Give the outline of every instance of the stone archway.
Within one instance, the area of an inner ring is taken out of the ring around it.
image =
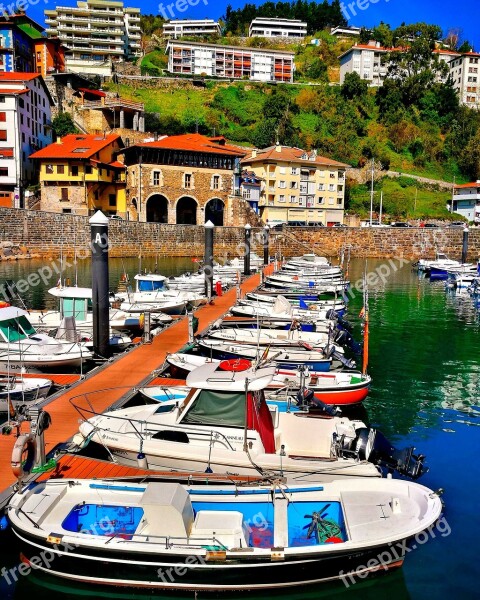
[[[205,207],[205,222],[211,221],[215,226],[224,226],[224,216],[225,204],[220,198],[214,198],[209,200]]]
[[[176,223],[179,225],[185,224],[186,225],[197,225],[197,203],[195,199],[191,197],[183,197],[178,200],[176,208]]]
[[[169,204],[168,200],[165,196],[158,194],[154,194],[147,200],[146,213],[146,218],[147,222],[160,223],[168,223],[168,210]]]

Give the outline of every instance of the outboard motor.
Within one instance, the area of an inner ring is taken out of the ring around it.
[[[334,309],[329,309],[326,313],[326,319],[329,320],[337,321],[339,318],[339,316]]]
[[[344,354],[338,353],[334,345],[329,347],[327,345],[323,350],[326,358],[331,358],[336,361],[340,362],[345,368],[350,369],[356,369],[356,364],[354,360],[346,358]]]
[[[356,354],[360,354],[362,350],[362,346],[354,340],[351,334],[347,331],[341,329],[337,329],[333,338],[335,343],[342,346],[346,347]]]
[[[341,438],[337,445],[337,450],[342,456],[362,460],[366,460],[386,469],[390,473],[396,472],[401,475],[408,477],[415,480],[428,471],[428,468],[423,465],[426,456],[414,454],[415,447],[410,447],[400,450],[395,448],[380,431],[370,428],[365,427],[357,429],[357,435],[355,439],[346,443]]]
[[[297,401],[299,408],[310,410],[312,408],[313,408],[320,412],[329,416],[341,416],[341,410],[334,406],[325,404],[314,396],[314,392],[307,388],[303,388],[298,391],[297,396]]]

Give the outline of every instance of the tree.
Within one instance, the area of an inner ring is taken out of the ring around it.
[[[361,79],[357,72],[346,73],[345,77],[344,82],[340,90],[342,96],[346,99],[351,100],[357,98],[363,98],[368,92],[368,88],[369,86],[367,81]]]
[[[472,44],[467,40],[466,40],[459,46],[458,51],[460,53],[467,53],[475,50]]]
[[[261,148],[265,148],[270,146],[276,141],[276,137],[277,123],[275,119],[269,118],[271,119],[265,119],[260,122],[254,130],[251,137],[251,141],[256,147]]]
[[[438,55],[433,53],[435,46],[441,35],[441,29],[437,26],[420,23],[409,25],[402,25],[394,31],[393,42],[398,49],[387,54],[385,61],[389,66],[386,80],[395,81],[401,91],[402,101],[407,107],[417,103],[426,91],[433,86],[436,81],[445,77],[448,72],[448,65],[440,59]]]
[[[306,70],[306,74],[309,79],[318,80],[328,82],[328,71],[327,66],[323,60],[319,58],[315,58]]]
[[[464,173],[470,177],[474,181],[480,180],[480,130],[478,130],[475,136],[472,137],[465,149],[462,153],[459,160],[460,165]]]
[[[52,127],[54,136],[59,137],[63,137],[69,134],[78,133],[78,130],[73,121],[71,114],[67,112],[63,112],[58,114],[52,121]]]

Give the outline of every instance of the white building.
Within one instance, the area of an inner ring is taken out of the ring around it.
[[[382,64],[382,56],[386,54],[388,50],[381,46],[379,42],[372,41],[367,44],[359,44],[355,45],[340,56],[340,83],[343,84],[347,73],[357,72],[361,79],[368,80],[372,86],[381,86],[386,76],[388,68],[386,64]]]
[[[307,36],[307,23],[299,20],[295,20],[274,18],[266,18],[258,17],[252,21],[249,30],[249,37],[257,37],[274,38],[278,37],[283,38],[292,38],[301,40]]]
[[[353,26],[347,27],[338,26],[336,27],[331,27],[330,34],[340,39],[348,39],[352,37],[356,37],[360,36],[361,28]]]
[[[480,54],[471,52],[459,55],[451,60],[449,64],[454,87],[459,96],[460,103],[475,109],[480,109]]]
[[[454,186],[453,199],[453,205],[452,212],[456,213],[476,223],[480,223],[480,180],[475,182]]]
[[[65,53],[66,57],[66,69],[74,72],[107,76],[112,75],[112,63],[124,61],[141,55],[140,8],[125,8],[123,2],[99,0],[77,1],[77,7],[58,6],[53,10],[45,10],[45,21],[48,28],[46,32],[49,37],[58,37],[69,50]]]
[[[29,158],[32,153],[52,143],[51,120],[51,108],[53,100],[41,75],[36,73],[25,73],[12,72],[8,73],[0,73],[0,205],[24,208],[25,188],[29,185],[37,182],[37,165]]]
[[[186,36],[198,36],[221,35],[220,23],[211,19],[195,20],[182,19],[184,20],[172,20],[163,24],[163,36],[170,39],[177,39]]]
[[[168,69],[170,73],[197,76],[202,76],[235,79],[248,79],[258,81],[292,83],[295,68],[294,53],[285,51],[257,49],[201,43],[179,42],[170,40],[167,45],[167,51],[169,55]]]

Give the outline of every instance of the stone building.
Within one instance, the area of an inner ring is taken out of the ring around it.
[[[39,162],[40,166],[41,197],[40,210],[50,212],[88,216],[99,210],[110,216],[117,215],[126,219],[125,180],[125,166],[115,160],[115,155],[123,146],[120,136],[115,134],[101,136],[78,134],[69,134],[29,157]]]
[[[223,137],[210,138],[199,134],[187,134],[176,136],[165,137],[156,141],[133,145],[122,150],[127,171],[127,206],[131,219],[146,222],[195,225],[211,220],[215,225],[231,225],[238,219],[236,204],[245,203],[239,193],[240,159],[245,156],[246,152],[236,147],[227,145]]]

